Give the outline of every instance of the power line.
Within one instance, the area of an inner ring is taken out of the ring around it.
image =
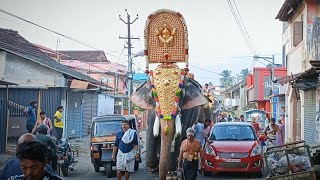
[[[30,21],[18,16],[6,11],[2,9],[0,9],[0,12],[18,19],[33,25],[45,30],[46,30],[50,32],[58,35],[75,42],[90,48],[96,50],[101,51],[101,49],[99,49],[90,44],[85,42],[72,37],[58,32],[45,27],[36,23]],[[104,51],[107,55],[114,57],[118,59],[123,59],[121,60],[129,61],[118,56],[112,54],[108,52]]]
[[[235,6],[237,12],[239,16],[240,22],[243,26],[243,28],[245,32],[246,36],[247,35],[249,42],[254,49],[255,53],[256,51],[255,46],[253,44],[249,34],[242,19],[240,12],[235,1],[236,0],[232,0]]]
[[[230,0],[227,0],[228,5],[230,9],[234,19],[243,37],[246,43],[246,44],[254,56],[256,53],[256,51],[254,46],[249,35],[245,33],[246,29],[244,25],[244,23],[241,27],[241,23],[240,19],[233,8],[233,6]],[[233,1],[235,5],[236,5],[234,1]],[[240,17],[240,14],[239,15]]]
[[[216,72],[204,69],[193,65],[189,64],[189,66],[194,67],[194,68],[202,70],[208,72],[220,75],[220,73],[218,72]]]

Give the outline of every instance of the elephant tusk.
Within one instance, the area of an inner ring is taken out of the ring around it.
[[[159,134],[160,125],[160,121],[157,115],[156,116],[153,128],[153,133],[156,138]]]
[[[181,128],[182,130],[181,125],[181,116],[179,113],[176,117],[175,122],[176,134],[179,135],[181,134]]]

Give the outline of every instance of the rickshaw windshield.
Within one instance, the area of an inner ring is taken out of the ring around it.
[[[114,121],[110,120],[112,121],[95,122],[94,131],[94,137],[101,136],[116,135],[120,130],[121,132],[122,121]]]

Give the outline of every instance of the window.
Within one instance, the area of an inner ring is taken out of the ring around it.
[[[294,22],[293,25],[293,46],[297,46],[303,39],[303,21],[296,21],[298,22]]]
[[[253,129],[249,126],[245,126],[241,125],[242,126],[232,125],[226,125],[224,126],[217,126],[214,128],[210,137],[210,140],[221,141],[252,141],[256,140],[256,135]]]

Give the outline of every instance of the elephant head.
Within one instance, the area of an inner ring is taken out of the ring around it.
[[[136,105],[142,108],[154,110],[156,114],[153,130],[154,135],[158,137],[160,129],[162,133],[161,138],[161,145],[160,156],[159,173],[160,179],[165,179],[169,161],[168,159],[171,146],[175,134],[181,134],[181,117],[180,112],[184,109],[189,109],[194,107],[203,105],[208,103],[208,99],[204,96],[200,85],[195,81],[186,77],[184,71],[178,68],[178,66],[174,64],[161,64],[152,72],[150,72],[150,79],[140,86],[132,96],[131,101]]]

